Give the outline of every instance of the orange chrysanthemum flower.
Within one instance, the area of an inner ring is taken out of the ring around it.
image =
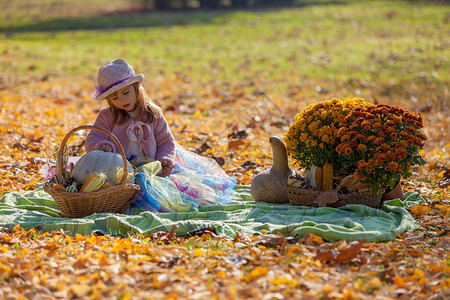
[[[347,164],[356,166],[356,173],[360,176],[364,177],[363,181],[372,184],[375,192],[382,187],[393,187],[403,175],[404,179],[412,174],[412,166],[425,163],[418,151],[423,148],[426,137],[421,131],[423,125],[421,115],[413,113],[402,107],[382,104],[380,105],[357,108],[346,117],[344,125],[339,129],[339,133],[336,137],[340,143],[336,148],[339,154],[345,159]],[[353,149],[350,142],[358,140],[359,144],[356,150],[349,154],[347,149]],[[363,135],[368,137],[363,140]],[[364,121],[360,120],[364,115]]]

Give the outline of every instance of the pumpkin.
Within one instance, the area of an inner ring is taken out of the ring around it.
[[[78,160],[75,165],[70,175],[78,182],[85,183],[86,181],[92,173],[104,173],[106,176],[106,182],[114,182],[116,178],[118,168],[123,168],[123,161],[122,156],[117,153],[105,152],[100,150],[96,150],[87,153]],[[128,172],[133,174],[133,167],[127,160]],[[129,176],[127,183],[134,183],[134,176]]]

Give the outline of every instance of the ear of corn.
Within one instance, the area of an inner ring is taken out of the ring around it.
[[[116,170],[116,176],[112,182],[115,186],[116,185],[120,184],[123,174],[123,168],[118,167]]]
[[[339,191],[340,190],[344,187],[346,187],[353,181],[354,177],[353,173],[352,175],[348,175],[346,176],[342,179],[341,180],[338,185],[335,189],[335,191]]]
[[[321,167],[317,167],[315,174],[316,188],[317,186],[318,190],[322,190],[323,186],[323,169]]]
[[[121,182],[124,170],[124,168],[117,167],[116,174],[116,176],[114,180],[112,180],[113,185],[119,185]],[[129,174],[128,172],[127,178],[127,182],[129,182],[130,179],[134,177],[134,174],[129,171],[131,170],[128,170]]]
[[[331,163],[327,163],[323,166],[322,170],[323,174],[322,181],[322,190],[324,191],[328,191],[333,189],[333,167]]]
[[[103,189],[113,186],[113,184],[109,182],[107,182],[103,184],[100,188],[101,189]]]
[[[298,173],[294,173],[290,175],[289,174],[287,181],[287,186],[292,187],[306,187],[307,185],[306,179],[299,174]]]
[[[287,185],[290,186],[294,184],[296,180],[291,176],[290,175],[287,179]]]
[[[355,180],[347,187],[350,192],[357,190],[361,192],[362,192],[369,189],[370,185],[366,183],[362,183],[361,181],[357,180]]]
[[[101,186],[105,183],[106,178],[106,174],[102,173],[92,173],[85,182],[82,187],[81,186],[80,192],[90,192],[94,191],[99,190]]]

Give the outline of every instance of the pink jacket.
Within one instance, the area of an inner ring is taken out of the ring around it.
[[[120,125],[113,123],[113,115],[109,107],[103,107],[99,112],[96,120],[93,125],[107,130],[113,133],[118,138],[126,153],[129,142],[129,133],[135,131],[140,132],[136,136],[146,157],[161,161],[166,160],[173,162],[175,158],[175,140],[169,128],[167,121],[162,114],[155,120],[151,123],[146,123],[141,120],[135,120],[131,119]],[[101,145],[106,144],[111,145],[116,153],[119,153],[118,147],[114,143],[110,137],[99,131],[92,129],[86,137],[86,143],[85,147],[87,152],[98,150]]]

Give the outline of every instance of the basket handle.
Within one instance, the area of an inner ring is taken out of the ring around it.
[[[114,142],[117,146],[122,157],[124,168],[121,180],[121,185],[125,186],[127,182],[128,172],[128,167],[126,158],[124,150],[120,142],[117,138],[113,133],[99,127],[91,125],[82,125],[72,129],[70,132],[68,132],[62,141],[59,149],[57,155],[58,159],[56,160],[58,165],[58,172],[60,176],[62,176],[62,172],[65,171],[66,166],[63,166],[62,152],[65,152],[66,148],[66,144],[69,138],[76,132],[80,130],[87,129],[94,129],[99,131],[109,136]]]

